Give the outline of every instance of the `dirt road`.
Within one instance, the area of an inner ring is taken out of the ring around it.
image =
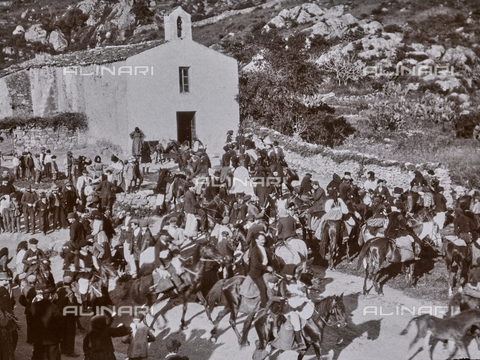
[[[334,359],[379,359],[400,360],[407,359],[408,346],[417,331],[413,327],[407,336],[398,335],[412,317],[411,312],[418,314],[421,306],[442,306],[446,303],[430,303],[409,297],[400,291],[385,287],[385,296],[360,295],[364,280],[358,277],[338,272],[329,272],[314,266],[315,280],[315,296],[325,296],[344,293],[344,299],[350,318],[349,325],[344,329],[326,328],[322,349],[326,355],[330,349],[334,349]],[[256,338],[255,330],[250,332],[250,346],[243,349],[239,348],[233,330],[229,328],[228,317],[224,318],[220,325],[218,342],[214,344],[209,341],[209,335],[212,328],[202,307],[195,303],[190,303],[186,317],[190,322],[189,329],[182,332],[179,328],[181,309],[177,299],[166,313],[167,326],[156,333],[157,339],[151,346],[150,359],[163,359],[166,354],[163,339],[174,337],[183,343],[179,353],[189,356],[190,360],[223,360],[227,359],[250,360],[253,353]],[[28,359],[31,355],[32,347],[25,343],[26,324],[22,306],[17,304],[16,312],[23,325],[16,354],[18,359]],[[40,248],[46,248],[52,245],[57,249],[68,236],[68,232],[64,230],[46,236],[38,235]],[[12,255],[19,241],[30,238],[27,234],[0,234],[0,246],[9,246]],[[53,271],[56,281],[61,280],[61,258],[57,255],[52,260]],[[126,345],[115,339],[118,360],[125,360]],[[437,345],[434,354],[434,359],[446,359],[448,354],[442,345]],[[83,334],[77,333],[76,353],[83,355],[82,346]],[[472,358],[480,358],[480,353],[474,341],[469,348]],[[131,318],[125,315],[117,320],[115,324],[121,323],[130,324]],[[416,359],[427,359],[427,352],[417,355]],[[85,328],[89,329],[88,318],[83,318],[82,322]],[[313,359],[313,348],[304,359]],[[114,297],[114,302],[124,304],[128,303]],[[153,232],[158,231],[158,220],[153,227]],[[214,311],[214,317],[219,312],[219,308]],[[18,288],[14,293],[18,300]],[[407,308],[402,313],[401,309],[402,305]],[[437,312],[441,313],[441,308],[437,308]],[[112,290],[116,286],[112,283]]]

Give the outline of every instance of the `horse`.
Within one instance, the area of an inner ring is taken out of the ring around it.
[[[313,346],[316,356],[318,360],[322,359],[321,348],[321,343],[323,339],[323,332],[326,326],[339,328],[347,326],[347,318],[346,309],[343,300],[343,293],[339,296],[333,295],[314,302],[315,310],[311,318],[307,320],[305,325],[302,330],[302,334],[305,340],[306,349],[299,353],[298,359],[302,360],[310,347]],[[267,343],[274,339],[272,326],[273,322],[267,320],[272,316],[268,313],[259,317],[255,323],[255,327],[258,335],[259,341],[257,351],[265,349]]]
[[[367,242],[362,249],[358,258],[357,271],[363,265],[366,270],[363,291],[364,295],[368,294],[369,290],[367,290],[367,281],[369,278],[373,281],[377,294],[383,295],[383,287],[381,270],[392,263],[401,263],[403,268],[405,263],[409,263],[408,269],[406,273],[407,280],[410,284],[414,283],[413,275],[415,262],[414,261],[413,251],[409,251],[409,256],[402,260],[402,254],[396,246],[394,240],[382,237],[376,237]],[[421,249],[420,245],[415,242],[416,253],[420,253]]]
[[[458,246],[446,238],[441,249],[441,253],[444,257],[447,269],[448,275],[448,289],[449,297],[453,296],[453,289],[456,285],[457,282],[460,283],[461,279],[464,279],[460,286],[463,288],[468,280],[468,272],[470,265],[467,259],[467,246]]]
[[[457,349],[460,349],[467,354],[467,358],[470,358],[467,345],[468,345],[466,335],[471,332],[472,327],[480,328],[480,309],[472,309],[460,313],[452,317],[446,319],[442,319],[431,315],[426,314],[412,318],[405,329],[399,335],[406,335],[412,323],[416,323],[418,331],[416,336],[410,345],[410,351],[421,338],[424,338],[424,344],[417,349],[409,359],[411,359],[424,349],[430,348],[430,358],[433,360],[433,353],[435,346],[438,341],[454,340],[454,347],[450,352],[449,360],[453,357]],[[433,337],[435,340],[434,344],[430,346],[430,337]],[[480,346],[480,341],[476,335],[477,346]]]
[[[181,320],[181,326],[182,330],[188,329],[185,319],[190,295],[195,294],[207,310],[207,316],[213,322],[211,315],[207,308],[207,304],[202,292],[206,293],[210,289],[205,289],[206,280],[210,280],[207,277],[212,275],[212,271],[207,270],[207,263],[217,264],[221,266],[228,265],[224,256],[220,253],[216,247],[209,243],[196,243],[195,245],[187,249],[182,250],[181,257],[187,259],[182,265],[184,272],[180,276],[186,286],[179,293],[183,303],[183,308]],[[129,294],[131,301],[140,305],[145,304],[154,306],[164,299],[162,298],[155,299],[151,289],[154,284],[152,274],[146,274],[138,279],[132,280],[127,280],[125,287],[128,289],[124,296],[125,299]],[[160,314],[158,311],[154,316],[153,324]],[[163,295],[168,297],[171,292],[170,290]],[[120,282],[125,281],[119,279]]]
[[[323,230],[320,236],[320,254],[322,258],[325,258],[327,250],[327,245],[328,243],[329,255],[328,268],[333,270],[336,266],[337,262],[339,253],[339,249],[342,239],[342,220],[326,220],[323,226],[324,226]]]
[[[76,292],[82,299],[82,304],[84,309],[91,307],[94,312],[100,307],[114,305],[110,298],[108,290],[109,279],[117,276],[118,274],[114,267],[108,263],[99,263],[99,270],[92,272],[90,279],[84,278],[78,278],[76,281],[78,288]]]

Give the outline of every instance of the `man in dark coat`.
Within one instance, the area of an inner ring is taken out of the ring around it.
[[[351,173],[349,172],[345,172],[342,182],[339,186],[339,197],[345,202],[346,202],[350,199],[353,192],[352,186],[352,180]]]
[[[35,288],[37,295],[33,301],[29,310],[26,316],[27,324],[29,328],[29,337],[26,342],[33,345],[33,351],[32,360],[60,360],[61,357],[59,345],[63,337],[62,318],[62,314],[57,306],[52,303],[51,296],[55,289],[47,286],[41,283],[36,283]]]
[[[250,248],[254,246],[255,244],[255,240],[258,236],[260,233],[268,231],[267,230],[267,226],[264,220],[264,213],[262,212],[255,216],[255,223],[249,228],[247,233],[246,240],[247,244],[249,244]]]
[[[302,199],[302,200],[307,201],[311,199],[311,194],[310,194],[312,187],[311,174],[307,173],[302,180],[300,186],[298,194]]]
[[[98,186],[97,186],[96,190],[100,199],[100,210],[104,212],[107,208],[111,212],[112,212],[113,202],[111,202],[111,199],[116,197],[115,193],[113,190],[113,183],[109,182],[106,174],[102,174],[102,180]]]
[[[42,250],[37,248],[38,244],[38,240],[34,238],[33,238],[29,240],[29,247],[26,252],[22,261],[25,266],[26,264],[25,272],[28,273],[29,271],[29,267],[36,264],[39,260],[48,259]]]
[[[244,194],[240,195],[240,193],[237,201],[233,206],[232,213],[230,218],[232,224],[239,223],[237,222],[243,223],[245,222],[248,210],[248,207],[246,203],[245,204],[245,199]]]
[[[60,228],[66,229],[68,226],[67,215],[64,200],[62,194],[60,193],[58,185],[54,184],[51,189],[52,191],[49,197],[50,208],[52,213],[52,226],[53,230],[62,229]]]
[[[406,206],[405,201],[403,194],[403,189],[399,187],[395,187],[393,192],[393,196],[389,197],[387,201],[391,208],[394,207],[396,208],[398,212],[405,213],[406,210]],[[393,212],[396,209],[392,209]]]
[[[49,230],[49,222],[50,204],[47,198],[45,193],[41,193],[40,198],[35,204],[35,209],[39,220],[40,230],[45,236]]]
[[[278,223],[277,230],[277,237],[282,240],[286,240],[292,237],[296,237],[296,224],[295,220],[292,215],[293,215],[293,206],[288,210],[280,210]]]
[[[0,257],[0,317],[1,321],[0,326],[0,357],[4,360],[14,360],[14,352],[17,345],[18,338],[18,334],[16,322],[14,320],[14,316],[13,309],[15,305],[15,301],[12,293],[11,284],[13,273],[7,266],[8,261],[8,252],[3,250],[7,248],[3,248],[1,252],[6,254]]]
[[[434,196],[434,205],[435,205],[434,209],[435,213],[444,212],[448,211],[447,210],[447,201],[444,195],[443,194],[444,188],[438,185],[436,194]]]
[[[464,210],[460,208],[456,208],[455,210],[454,229],[455,235],[465,241],[467,245],[467,259],[469,264],[472,264],[472,242],[475,240],[472,233],[478,226],[475,220],[465,215]]]
[[[63,286],[57,289],[55,304],[63,315],[61,324],[63,337],[60,345],[62,354],[64,354],[68,357],[74,357],[75,340],[77,315],[72,310],[74,305],[78,310],[79,304],[77,298],[71,287],[73,277],[66,275],[63,279]],[[68,310],[64,315],[64,309],[68,306]]]
[[[317,214],[320,219],[325,213],[325,204],[327,200],[326,194],[323,188],[321,188],[318,181],[312,181],[312,185],[314,193],[313,194],[313,205],[307,211],[307,221],[308,227],[311,227],[311,218],[313,214]]]
[[[79,259],[78,255],[80,250],[80,244],[84,242],[86,237],[84,226],[82,224],[78,219],[76,215],[73,212],[68,214],[68,220],[70,223],[70,241],[74,248],[75,258],[74,263],[75,267],[75,271],[79,271]]]
[[[67,180],[65,187],[62,192],[64,203],[65,201],[65,206],[67,213],[73,213],[77,200],[77,193],[74,188],[72,183],[71,182]]]
[[[255,240],[255,244],[252,248],[250,254],[249,270],[248,274],[259,288],[261,297],[260,308],[266,308],[268,300],[267,290],[265,282],[263,276],[264,273],[269,272],[273,272],[273,268],[268,265],[270,260],[266,249],[265,248],[266,239],[264,233],[259,233]]]
[[[35,204],[37,200],[37,196],[32,190],[30,185],[26,190],[21,199],[21,204],[23,207],[25,230],[26,233],[31,232],[33,235],[35,232]]]

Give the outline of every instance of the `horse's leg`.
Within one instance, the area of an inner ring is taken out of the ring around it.
[[[216,318],[213,322],[214,327],[213,328],[211,331],[211,340],[212,342],[216,342],[217,340],[217,334],[218,326],[220,322],[230,311],[229,307],[227,306],[225,306],[219,313]]]
[[[370,268],[369,270],[369,265],[367,264],[365,271],[364,285],[363,288],[363,295],[367,295],[368,294],[367,285],[367,281],[369,277],[370,273],[369,275]]]
[[[201,291],[198,291],[196,294],[197,297],[200,301],[203,306],[204,306],[208,319],[213,323],[213,318],[212,320],[211,313],[210,308],[209,308],[206,300]]]
[[[183,305],[181,321],[181,330],[185,330],[189,328],[188,327],[185,321],[185,316],[187,311],[188,305],[188,298],[190,294],[190,292],[184,293],[182,295]],[[188,293],[188,295],[186,294]]]
[[[268,317],[265,315],[260,317],[255,321],[254,326],[256,330],[258,338],[258,344],[257,349],[260,350],[264,350],[269,340],[269,331],[268,327],[269,325],[267,322]]]
[[[242,330],[242,337],[239,344],[243,347],[244,346],[249,346],[250,344],[248,340],[248,334],[251,327],[252,322],[256,314],[256,312],[252,312],[254,313],[249,314],[246,319]]]

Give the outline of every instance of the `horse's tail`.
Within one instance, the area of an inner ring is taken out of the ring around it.
[[[218,280],[208,293],[206,297],[207,305],[210,309],[213,309],[216,305],[222,301],[223,293],[223,287],[227,279]]]
[[[360,252],[358,257],[357,270],[359,270],[364,263],[364,261],[367,256],[370,252],[370,248],[373,239],[372,238],[369,242],[365,243]]]
[[[401,335],[406,335],[408,332],[410,325],[411,327],[412,322],[416,321],[418,318],[419,317],[415,317],[411,319],[407,325],[405,329],[404,328],[400,334]]]

